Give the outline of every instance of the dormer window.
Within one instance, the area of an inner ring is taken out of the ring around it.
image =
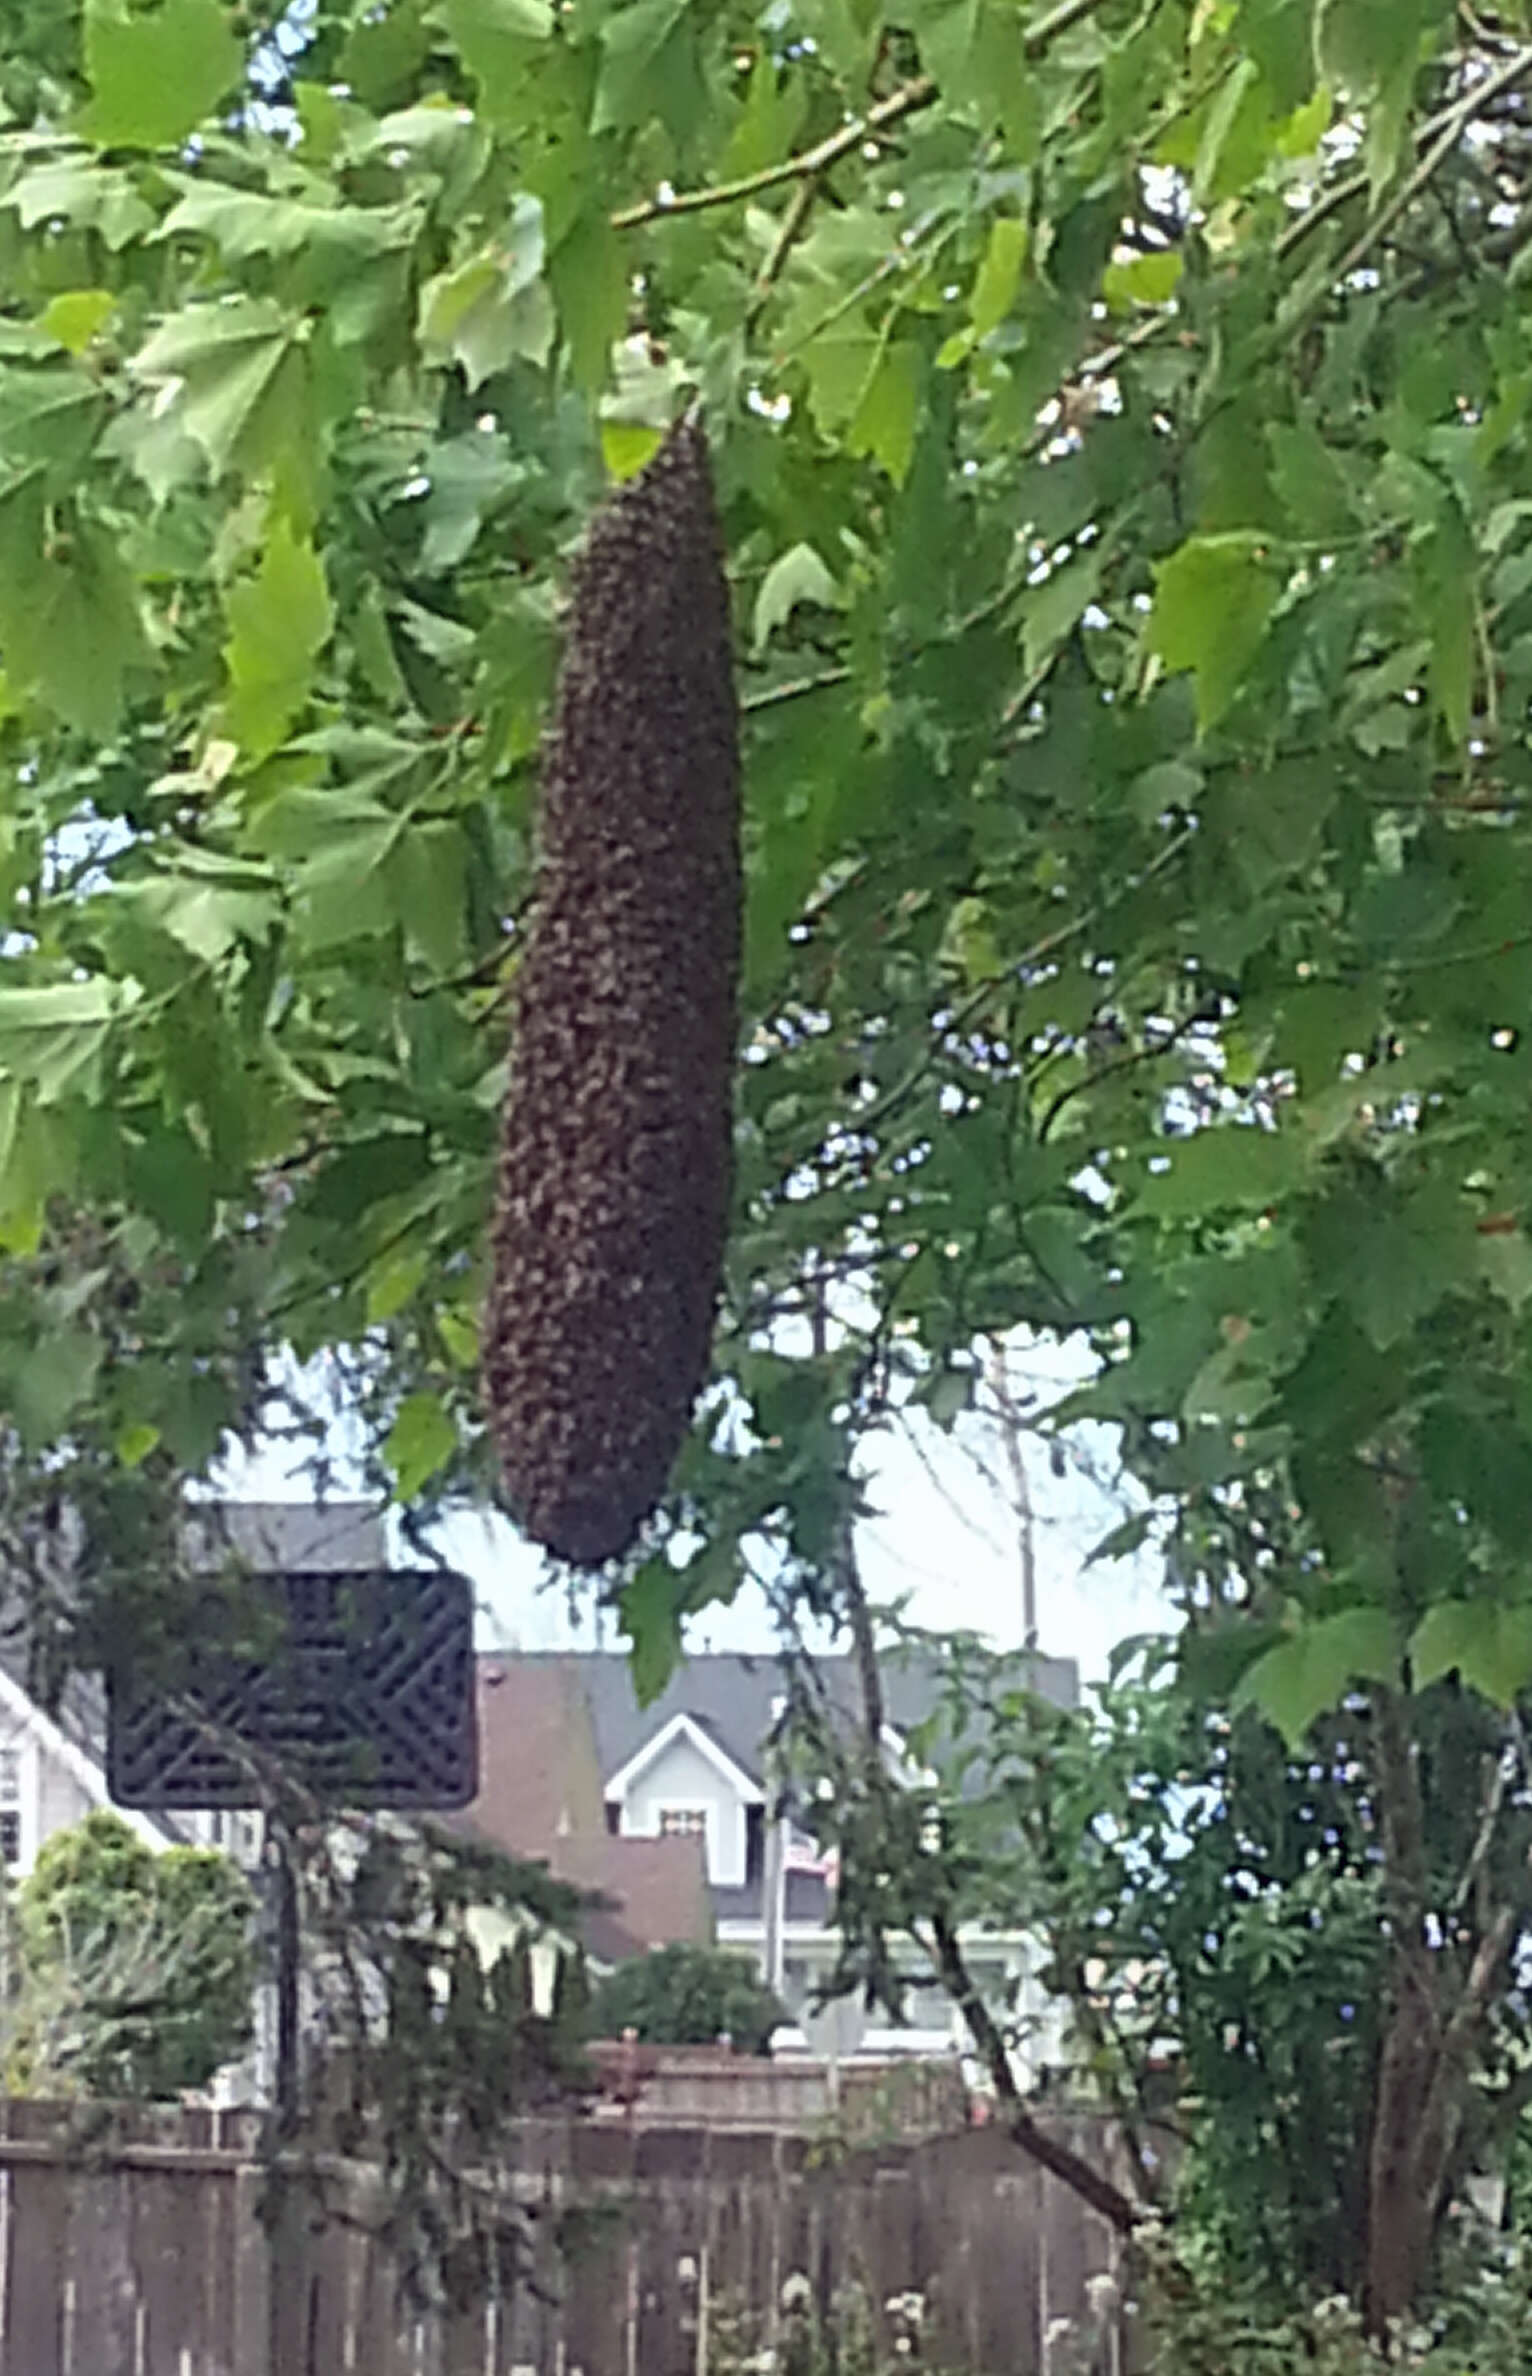
[[[707,1828],[706,1810],[699,1806],[666,1806],[659,1811],[659,1836],[663,1838],[692,1838],[705,1839]]]

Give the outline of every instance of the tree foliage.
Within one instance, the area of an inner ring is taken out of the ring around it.
[[[762,1984],[752,1959],[736,1952],[679,1943],[656,1948],[613,1969],[596,1986],[588,2014],[593,2035],[618,2039],[630,2028],[641,2042],[666,2045],[711,2045],[726,2037],[738,2051],[754,2054],[767,2053],[772,2032],[788,2018],[775,1993]]]
[[[74,2091],[117,2097],[161,2098],[201,2089],[250,2042],[256,1969],[253,1895],[234,1863],[216,1851],[177,1846],[157,1854],[115,1813],[101,1810],[49,1838],[16,1895],[5,2011],[11,2084],[23,2079],[36,2092]]]
[[[1504,1710],[1532,1680],[1527,1042],[1532,541],[1525,260],[1527,12],[1351,0],[905,1],[317,0],[304,10],[91,0],[16,18],[0,144],[0,894],[9,938],[0,1013],[0,1406],[23,1457],[200,1469],[230,1426],[250,1433],[283,1345],[345,1377],[378,1467],[406,1503],[481,1484],[489,1469],[474,1383],[505,1000],[527,888],[529,799],[568,556],[605,480],[633,470],[693,389],[717,453],[746,729],[747,949],[730,1274],[713,1384],[651,1543],[605,1581],[656,1684],[690,1612],[764,1570],[786,1610],[856,1618],[851,1542],[865,1438],[912,1397],[949,1422],[974,1393],[976,1340],[1028,1328],[1079,1339],[1096,1369],[1047,1423],[1108,1422],[1227,1686],[1297,1742],[1359,1682],[1379,1712],[1396,1958],[1371,2201],[1420,2196],[1403,2108],[1430,2095],[1434,1989],[1413,1797],[1419,1694],[1451,1674]]]

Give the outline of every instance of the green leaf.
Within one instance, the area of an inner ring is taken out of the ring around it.
[[[528,97],[528,81],[553,30],[554,11],[550,0],[439,0],[434,12],[479,90],[482,110],[491,121],[500,120],[516,125],[524,119]]]
[[[40,1103],[52,1103],[68,1089],[76,1089],[91,1075],[114,1025],[129,1012],[141,996],[137,983],[95,979],[33,987],[0,988],[0,1076],[35,1083]]]
[[[416,1498],[428,1481],[446,1464],[456,1450],[457,1436],[454,1424],[439,1395],[423,1390],[408,1395],[400,1406],[385,1443],[385,1456],[394,1478],[395,1497],[405,1504]]]
[[[136,1468],[157,1448],[161,1440],[161,1430],[153,1424],[141,1421],[128,1424],[121,1428],[114,1439],[114,1449],[121,1464],[128,1469]]]
[[[664,429],[645,423],[608,419],[601,423],[601,447],[603,463],[614,484],[621,484],[638,474],[653,457],[664,440]]]
[[[629,300],[628,267],[620,238],[606,214],[588,210],[577,217],[548,259],[548,277],[574,381],[584,391],[600,391],[610,375],[611,350],[626,328]]]
[[[1532,1680],[1532,1603],[1507,1603],[1486,1599],[1442,1601],[1427,1611],[1411,1639],[1409,1650],[1414,1687],[1420,1691],[1450,1672],[1458,1671],[1463,1682],[1501,1708],[1509,1708]]]
[[[766,572],[757,595],[753,625],[754,648],[760,653],[776,628],[784,624],[798,605],[805,603],[819,607],[837,607],[841,598],[836,582],[812,544],[799,543],[780,555]]]
[[[1149,646],[1171,669],[1195,671],[1198,726],[1203,733],[1226,713],[1263,641],[1278,587],[1259,540],[1245,531],[1191,539],[1155,569],[1156,589],[1147,629]]]
[[[316,659],[330,638],[334,622],[322,561],[311,544],[299,541],[285,519],[278,518],[272,525],[256,575],[231,588],[224,601],[231,632],[223,652],[232,685],[226,712],[228,732],[252,758],[262,758],[281,744],[310,691]]]
[[[24,173],[0,196],[0,207],[14,208],[24,230],[31,230],[41,223],[63,222],[77,229],[97,231],[110,252],[118,253],[153,227],[157,218],[126,171],[76,158],[39,165]]]
[[[846,432],[847,451],[853,455],[870,455],[898,485],[903,486],[913,457],[923,378],[923,359],[919,348],[911,339],[880,346]]]
[[[253,471],[307,433],[303,399],[304,381],[297,326],[274,300],[236,296],[221,304],[196,303],[169,317],[141,348],[133,363],[135,374],[160,388],[155,418],[172,425],[201,449],[216,476],[236,462]]]
[[[178,176],[166,177],[182,194],[158,227],[157,240],[199,235],[213,242],[227,261],[301,255],[339,270],[353,270],[407,244],[419,225],[412,208],[338,204],[324,205]]]
[[[1028,676],[1034,675],[1052,652],[1071,633],[1098,593],[1108,556],[1099,541],[1078,551],[1070,561],[1052,570],[1042,585],[1029,594],[1023,607],[1023,662]]]
[[[8,1399],[15,1422],[29,1448],[40,1451],[56,1442],[73,1414],[85,1403],[95,1384],[105,1350],[102,1338],[81,1327],[54,1328],[29,1349],[7,1383],[0,1376],[0,1405]]]
[[[83,355],[117,311],[118,298],[110,289],[87,288],[61,292],[52,299],[39,317],[39,326],[73,355]]]
[[[1313,538],[1343,535],[1355,527],[1355,511],[1348,482],[1336,456],[1312,420],[1305,419],[1293,424],[1278,422],[1269,425],[1266,433],[1271,455],[1271,484],[1298,534]]]
[[[657,1554],[646,1561],[622,1589],[618,1603],[621,1622],[631,1644],[630,1660],[634,1691],[640,1707],[648,1707],[662,1693],[683,1656],[680,1620],[683,1587],[681,1575],[664,1554]]]
[[[1364,1606],[1315,1623],[1301,1624],[1293,1635],[1255,1661],[1241,1676],[1230,1703],[1235,1711],[1252,1706],[1269,1719],[1282,1734],[1290,1751],[1297,1751],[1315,1718],[1338,1704],[1350,1683],[1359,1678],[1391,1682],[1398,1676],[1399,1651],[1393,1618],[1383,1609]]]
[[[123,564],[115,541],[93,523],[77,522],[72,538],[48,551],[36,482],[0,504],[0,641],[11,683],[31,690],[65,722],[101,740],[111,736],[123,712],[129,677],[152,668],[154,658],[143,630],[136,585]]]
[[[1160,1168],[1148,1172],[1139,1182],[1139,1207],[1165,1220],[1237,1208],[1264,1209],[1281,1201],[1303,1178],[1305,1151],[1291,1134],[1252,1126],[1221,1126],[1199,1129],[1185,1137],[1161,1142],[1152,1161]]]
[[[507,242],[426,283],[420,297],[419,332],[423,347],[451,355],[462,367],[472,390],[520,357],[542,365],[551,350],[555,327],[551,295],[541,276],[544,255],[542,210],[539,201],[525,194],[515,200]]]
[[[1014,304],[1029,243],[1029,230],[1025,222],[1008,216],[995,220],[970,296],[970,323],[974,340],[982,340],[1000,325]]]
[[[665,86],[668,74],[679,67],[678,43],[684,36],[688,0],[637,0],[637,4],[608,13],[599,27],[603,58],[592,119],[592,130],[624,129],[643,124],[653,114],[668,115]]]
[[[77,118],[77,128],[100,148],[155,148],[175,146],[196,130],[242,76],[245,51],[220,0],[161,0],[149,7],[130,8],[125,0],[86,0],[84,19],[84,64],[93,96]]]
[[[1102,296],[1114,310],[1127,311],[1138,305],[1163,305],[1171,299],[1182,277],[1184,260],[1179,250],[1169,249],[1109,265],[1102,276]]]

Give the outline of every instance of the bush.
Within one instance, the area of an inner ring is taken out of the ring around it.
[[[750,1960],[728,1951],[674,1943],[616,1968],[596,1990],[592,2008],[593,2035],[614,2038],[631,2028],[644,2043],[677,2045],[713,2043],[724,2036],[744,2052],[767,2053],[771,2034],[788,2017],[780,2001],[761,1982]]]
[[[245,2047],[251,2032],[255,1960],[252,1892],[233,1862],[217,1852],[182,1847],[155,1855],[119,1816],[103,1810],[48,1840],[16,1897],[16,1957],[9,1984],[7,2059],[12,2083],[138,2098],[165,2098],[202,2087]]]

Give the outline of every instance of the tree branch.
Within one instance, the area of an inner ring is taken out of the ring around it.
[[[1000,2028],[968,1971],[956,1934],[944,1913],[930,1917],[934,1958],[945,1987],[964,2017],[1004,2111],[1008,2134],[1035,2160],[1124,2236],[1132,2235],[1140,2215],[1139,2208],[1116,2183],[1075,2150],[1043,2128],[1023,2103]]]
[[[662,199],[647,200],[612,213],[611,227],[622,230],[639,227],[655,220],[740,202],[791,181],[814,180],[867,140],[927,106],[939,96],[937,83],[931,75],[922,75],[905,84],[810,149],[745,177]],[[1059,4],[1021,35],[1022,58],[1034,63],[1054,41],[1095,12],[1104,0],[1059,0]]]
[[[787,182],[812,179],[824,173],[865,140],[929,104],[937,97],[937,87],[932,77],[921,75],[801,154],[735,180],[677,194],[668,199],[654,198],[617,211],[610,218],[614,230],[637,228],[652,221],[743,201]]]
[[[1476,115],[1481,113],[1486,104],[1532,73],[1532,47],[1522,47],[1508,58],[1482,82],[1476,84],[1443,116],[1440,136],[1429,145],[1411,174],[1343,255],[1332,277],[1341,282],[1357,269],[1426,187]]]

